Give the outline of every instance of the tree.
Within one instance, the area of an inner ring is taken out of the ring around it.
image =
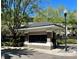
[[[28,23],[30,18],[29,15],[30,14],[32,14],[33,13],[35,8],[38,8],[34,6],[37,6],[37,2],[39,2],[39,0],[1,0],[2,4],[1,2],[1,16],[2,20],[1,18],[2,26],[1,30],[2,28],[2,33],[6,32],[4,31],[6,30],[3,31],[3,27],[6,27],[4,26],[8,27],[9,31],[11,32],[11,36],[12,35],[14,40],[13,41],[13,42],[17,42],[18,37],[20,34],[16,31],[14,30],[18,28],[23,24],[27,24]],[[16,46],[16,45],[15,44],[15,46]]]
[[[67,20],[68,24],[75,25],[77,24],[77,15],[76,11],[72,11],[74,12],[69,12],[68,15],[68,22]]]
[[[62,13],[64,9],[64,7],[60,7],[57,9],[53,9],[55,8],[48,7],[47,9],[37,12],[37,14],[35,18],[34,17],[34,21],[44,22],[47,21],[47,22],[60,23],[64,22],[62,15]],[[40,18],[40,21],[39,20]]]
[[[46,22],[59,23],[63,23],[64,25],[65,20],[64,19],[63,10],[64,12],[64,7],[62,6],[60,6],[56,9],[49,6],[47,9],[36,12],[36,17],[34,17],[34,22]],[[67,18],[67,24],[71,24],[72,25],[77,24],[77,22],[76,17],[77,19],[76,15],[76,11],[71,11],[73,12],[68,11]]]
[[[74,34],[76,38],[77,30],[77,12],[75,11],[71,11],[73,12],[69,12],[68,15],[67,21],[68,25],[71,25],[71,28],[70,28],[72,32],[72,34],[70,35],[74,36]]]

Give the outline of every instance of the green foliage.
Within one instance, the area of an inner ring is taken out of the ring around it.
[[[27,23],[29,20],[30,17],[29,17],[29,14],[32,14],[31,11],[33,12],[33,10],[37,7],[34,7],[35,5],[37,5],[37,2],[38,0],[3,0],[1,1],[3,3],[1,4],[2,11],[1,11],[1,18],[2,18],[2,21],[3,23],[2,24],[6,24],[6,25],[9,25],[10,27],[13,26],[17,27],[21,25],[21,23]],[[14,2],[15,2],[15,5]],[[32,5],[30,6],[30,5]],[[10,25],[12,25],[10,26]],[[28,8],[29,7],[29,8]],[[19,24],[19,25],[18,25]]]
[[[59,23],[63,23],[64,25],[65,19],[64,21],[64,16],[63,12],[64,8],[63,6],[59,6],[58,9],[56,9],[49,7],[47,9],[36,12],[36,17],[34,17],[34,22],[46,22]],[[72,25],[77,24],[77,20],[76,17],[77,19],[76,15],[76,11],[71,11],[73,12],[68,11],[67,18],[67,24],[71,24]]]
[[[23,46],[23,42],[13,43],[15,42],[1,42],[1,46],[15,46],[18,47],[16,46],[20,47]]]
[[[1,25],[1,31],[3,35],[8,34],[9,35],[13,35],[13,39],[15,40],[11,41],[16,44],[18,43],[16,42],[20,39],[16,36],[20,36],[21,34],[17,31],[15,31],[15,28],[17,28],[24,24],[24,25],[27,24],[28,24],[30,18],[29,15],[34,13],[35,11],[36,17],[34,17],[34,22],[45,22],[49,21],[47,22],[59,23],[63,23],[64,21],[64,17],[63,19],[62,13],[64,9],[64,7],[62,7],[62,6],[57,9],[56,9],[49,7],[47,9],[43,10],[38,10],[41,9],[37,7],[39,7],[37,3],[38,2],[40,1],[38,0],[1,0],[1,23],[2,27]],[[67,22],[69,24],[76,24],[77,23],[76,16],[76,12],[70,12],[68,13]],[[15,5],[14,3],[15,1]]]
[[[36,21],[42,22],[47,22],[45,21],[56,23],[62,23],[64,21],[62,16],[61,16],[63,8],[55,9],[54,9],[50,7],[47,8],[47,9],[37,12],[36,18],[35,16],[34,18],[34,22],[38,22]],[[40,21],[39,20],[40,18]]]
[[[75,39],[67,39],[67,44],[77,44],[77,40]],[[65,44],[65,39],[61,40],[57,40],[57,43],[61,44]]]
[[[67,23],[68,21],[68,24],[74,25],[77,24],[77,17],[76,12],[69,12],[68,15],[67,21],[68,19]]]
[[[1,46],[13,46],[13,42],[1,42]]]
[[[29,15],[29,14],[33,14],[30,12],[34,12],[32,11],[37,7],[32,7],[35,5],[37,5],[38,0],[1,0],[2,4],[1,2],[1,23],[2,21],[1,25],[2,24],[1,28],[2,26],[1,31],[3,37],[5,34],[5,37],[8,33],[9,36],[13,36],[11,41],[10,42],[14,43],[12,45],[14,46],[18,46],[18,42],[20,42],[17,40],[20,40],[19,37],[21,34],[17,31],[14,29],[21,27],[19,26],[24,25],[28,23],[30,18]],[[10,43],[4,43],[7,45],[11,45]],[[29,8],[28,9],[28,7],[29,7]]]

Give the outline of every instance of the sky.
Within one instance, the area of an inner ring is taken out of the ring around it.
[[[58,8],[59,6],[63,6],[67,9],[71,11],[77,10],[77,0],[41,0],[41,3],[39,4],[41,7],[46,9],[49,5],[50,6],[53,8]]]

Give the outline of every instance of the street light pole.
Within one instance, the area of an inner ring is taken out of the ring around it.
[[[67,10],[64,10],[64,14],[65,20],[65,51],[67,51],[67,40],[66,29],[67,24],[66,21],[67,14]]]

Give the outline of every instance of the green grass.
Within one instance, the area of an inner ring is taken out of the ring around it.
[[[75,39],[67,39],[67,44],[77,44],[77,40]],[[57,43],[62,44],[66,43],[65,42],[65,39],[61,39],[63,40],[57,40]]]

